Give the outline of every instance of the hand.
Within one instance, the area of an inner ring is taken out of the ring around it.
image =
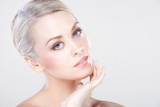
[[[100,66],[97,61],[94,61],[93,59],[93,64],[92,68],[93,72],[90,76],[90,82],[83,84],[82,83],[80,84],[79,85],[75,91],[68,97],[65,99],[66,100],[62,102],[61,106],[66,107],[82,107],[86,100],[90,97],[93,90],[95,88],[101,83],[102,83],[102,81],[104,77],[105,74],[104,69],[105,68],[104,65],[101,69]]]

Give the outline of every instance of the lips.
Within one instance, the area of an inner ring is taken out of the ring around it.
[[[83,58],[78,61],[78,63],[73,67],[81,67],[86,65],[87,63],[88,56],[84,56]]]

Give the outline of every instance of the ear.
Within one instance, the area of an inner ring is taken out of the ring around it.
[[[25,60],[31,68],[33,70],[37,72],[43,72],[44,71],[44,67],[41,65],[35,60],[27,56],[24,57]]]

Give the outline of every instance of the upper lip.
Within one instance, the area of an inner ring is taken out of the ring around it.
[[[85,56],[83,57],[78,61],[74,67],[78,65],[81,61],[85,60],[88,56]]]

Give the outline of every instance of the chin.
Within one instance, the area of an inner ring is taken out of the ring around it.
[[[78,75],[80,77],[78,78],[79,80],[82,79],[86,78],[92,74],[92,67],[90,66],[85,69],[79,72],[81,73]]]

